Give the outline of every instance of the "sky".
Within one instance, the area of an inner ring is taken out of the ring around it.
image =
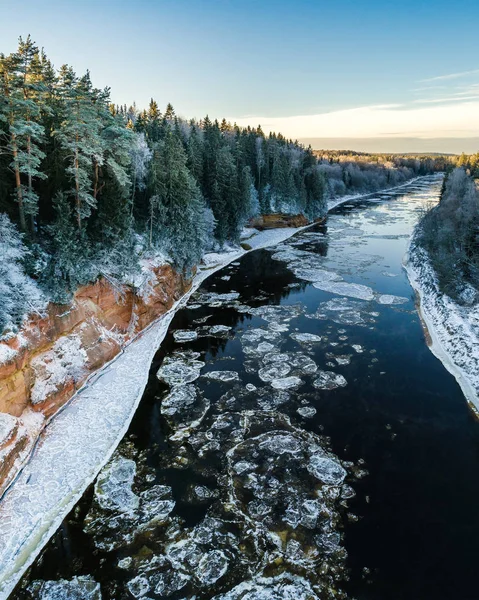
[[[380,0],[138,0],[127,2],[123,0],[24,0],[20,3],[0,0],[0,52],[9,53],[15,49],[18,36],[30,34],[58,68],[68,62],[79,74],[89,69],[96,87],[110,86],[113,102],[146,106],[152,96],[163,106],[170,101],[181,116],[201,118],[207,114],[243,125],[261,124],[265,131],[280,131],[288,137],[314,141],[315,147],[347,143],[349,148],[404,151],[421,151],[421,147],[454,152],[475,147],[479,137],[479,0]]]

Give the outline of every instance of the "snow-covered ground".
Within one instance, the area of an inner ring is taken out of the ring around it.
[[[469,307],[459,305],[448,296],[440,291],[437,278],[432,265],[426,251],[416,244],[415,239],[417,232],[417,228],[412,237],[404,263],[404,267],[408,275],[411,285],[419,296],[419,308],[420,314],[426,326],[431,339],[430,349],[456,379],[472,409],[479,417],[479,304]]]
[[[0,502],[0,600],[5,600],[26,570],[33,562],[65,517],[108,461],[126,432],[143,394],[148,378],[150,364],[168,329],[169,325],[177,310],[186,304],[190,296],[208,276],[252,250],[271,246],[283,241],[309,226],[299,228],[286,228],[262,231],[246,230],[243,235],[251,250],[235,249],[226,252],[208,254],[194,279],[192,289],[165,314],[135,338],[118,357],[90,378],[87,383],[55,417],[44,430],[30,460]],[[354,198],[344,197],[330,202],[329,210]]]

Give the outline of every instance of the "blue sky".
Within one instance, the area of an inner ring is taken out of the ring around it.
[[[447,1],[300,0],[186,1],[138,0],[134,2],[91,0],[22,1],[20,7],[9,0],[0,0],[0,51],[7,53],[15,48],[17,37],[29,33],[58,66],[66,61],[80,73],[89,68],[96,86],[110,85],[113,101],[146,105],[152,95],[164,106],[170,100],[180,115],[226,117],[244,123],[262,121],[295,137],[343,137],[410,136],[415,137],[479,136],[479,124],[465,119],[478,113],[479,91],[479,1],[466,0]],[[458,110],[462,115],[462,121],[454,116]]]

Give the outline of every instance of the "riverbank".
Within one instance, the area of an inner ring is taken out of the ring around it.
[[[440,290],[436,274],[426,251],[417,244],[418,225],[413,234],[403,263],[410,282],[418,297],[418,310],[429,335],[428,345],[433,353],[458,382],[469,405],[477,417],[479,417],[479,305],[471,307],[460,306]]]
[[[192,288],[166,313],[130,343],[115,360],[96,374],[85,388],[73,398],[49,424],[35,450],[34,454],[0,504],[0,599],[5,599],[91,482],[109,459],[125,433],[140,401],[147,382],[149,368],[153,357],[165,336],[172,318],[207,277],[250,251],[277,244],[311,225],[303,227],[255,232],[250,230],[245,236],[250,250],[239,249],[224,253],[207,255],[193,282]],[[364,196],[359,195],[354,197],[343,197],[330,203],[330,210],[338,205]]]

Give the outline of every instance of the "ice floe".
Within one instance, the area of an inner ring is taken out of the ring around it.
[[[235,371],[228,371],[212,371],[204,373],[203,377],[216,381],[229,382],[235,381],[239,381],[239,374]]]
[[[194,331],[188,330],[177,330],[173,332],[173,336],[176,342],[180,343],[185,342],[193,341],[197,339],[198,337],[197,332],[193,330]]]
[[[361,284],[342,282],[336,282],[318,281],[312,284],[313,286],[321,290],[335,294],[359,299],[369,301],[374,299],[374,291],[369,287]]]
[[[313,386],[318,389],[329,390],[335,389],[341,387],[345,387],[347,383],[346,379],[340,374],[330,371],[318,371],[318,378],[313,381]]]
[[[34,600],[102,600],[100,584],[96,582],[89,576],[79,576],[70,580],[46,581],[35,581],[29,586],[28,591]]]
[[[205,365],[204,362],[197,360],[200,354],[193,352],[184,352],[180,353],[176,353],[171,356],[166,357],[157,373],[158,378],[171,386],[187,384],[192,382],[199,378],[201,370]]]
[[[382,294],[377,297],[377,302],[380,304],[387,305],[391,305],[407,303],[409,301],[408,298],[392,295],[386,294]]]

